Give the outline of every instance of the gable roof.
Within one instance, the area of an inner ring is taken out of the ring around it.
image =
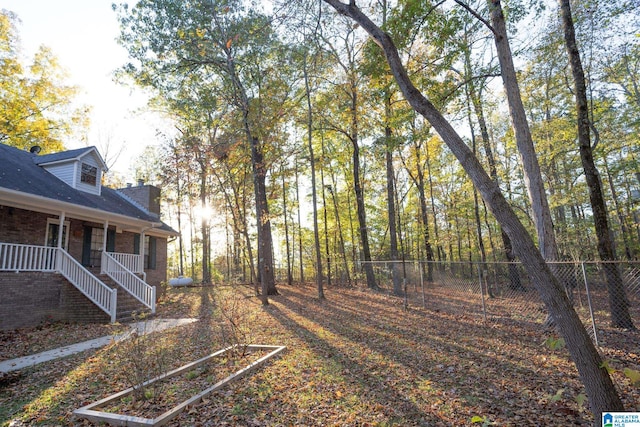
[[[100,195],[87,193],[71,187],[40,166],[41,162],[39,157],[44,157],[46,162],[76,159],[95,149],[94,147],[70,151],[70,156],[55,156],[60,153],[42,156],[18,149],[4,144],[0,144],[0,204],[7,202],[14,202],[31,209],[47,212],[57,212],[64,210],[70,213],[80,214],[96,221],[107,219],[111,222],[120,223],[134,227],[155,227],[170,235],[177,235],[173,229],[131,202],[114,189],[103,187]]]
[[[48,165],[54,163],[68,162],[70,161],[79,160],[87,154],[92,152],[100,162],[100,166],[105,170],[107,170],[107,166],[102,157],[96,148],[97,147],[90,147],[78,148],[74,150],[62,151],[56,153],[46,154],[33,156],[33,162],[37,165]]]

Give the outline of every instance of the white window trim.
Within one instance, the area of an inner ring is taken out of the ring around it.
[[[87,162],[80,162],[80,183],[92,187],[97,187],[100,181],[100,176],[99,167]],[[87,182],[82,179],[85,174],[84,170],[85,166],[89,170],[95,170],[95,176],[87,174],[86,175],[94,178],[95,182],[93,183]]]
[[[59,226],[61,220],[52,218],[47,218],[47,224],[45,232],[44,241],[44,246],[47,246],[48,240],[48,234],[50,225],[54,224]],[[65,234],[64,239],[65,244],[63,249],[68,250],[69,241],[70,227],[70,221],[65,220],[63,230],[66,230]],[[56,244],[54,247],[57,247],[57,241]]]

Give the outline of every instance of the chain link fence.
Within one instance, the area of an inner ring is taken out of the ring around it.
[[[391,292],[398,289],[405,295],[408,304],[416,304],[432,309],[481,317],[490,321],[544,326],[548,321],[546,309],[523,267],[518,263],[504,263],[397,261],[372,262],[379,286]],[[558,262],[549,264],[553,272],[560,281],[595,343],[599,345],[601,331],[613,327],[620,329],[640,326],[640,262]]]

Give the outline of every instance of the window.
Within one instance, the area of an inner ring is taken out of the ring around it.
[[[89,264],[91,266],[97,267],[101,265],[101,260],[103,248],[104,236],[104,228],[91,228]]]
[[[81,182],[94,186],[96,185],[97,181],[97,167],[88,164],[82,163],[81,172]]]
[[[47,222],[47,233],[46,237],[45,246],[52,247],[58,247],[59,224],[61,223],[59,221],[48,217]],[[69,229],[69,221],[65,221],[63,226],[62,243],[62,248],[68,251]]]

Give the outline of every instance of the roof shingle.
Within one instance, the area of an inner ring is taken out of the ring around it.
[[[100,195],[91,194],[72,188],[39,165],[45,163],[67,159],[73,159],[87,151],[94,148],[92,147],[41,156],[0,143],[0,187],[33,195],[117,214],[145,221],[158,222],[158,219],[138,207],[120,195],[119,191],[103,186]],[[168,231],[174,231],[165,224],[162,228]],[[46,157],[45,161],[40,160]]]

